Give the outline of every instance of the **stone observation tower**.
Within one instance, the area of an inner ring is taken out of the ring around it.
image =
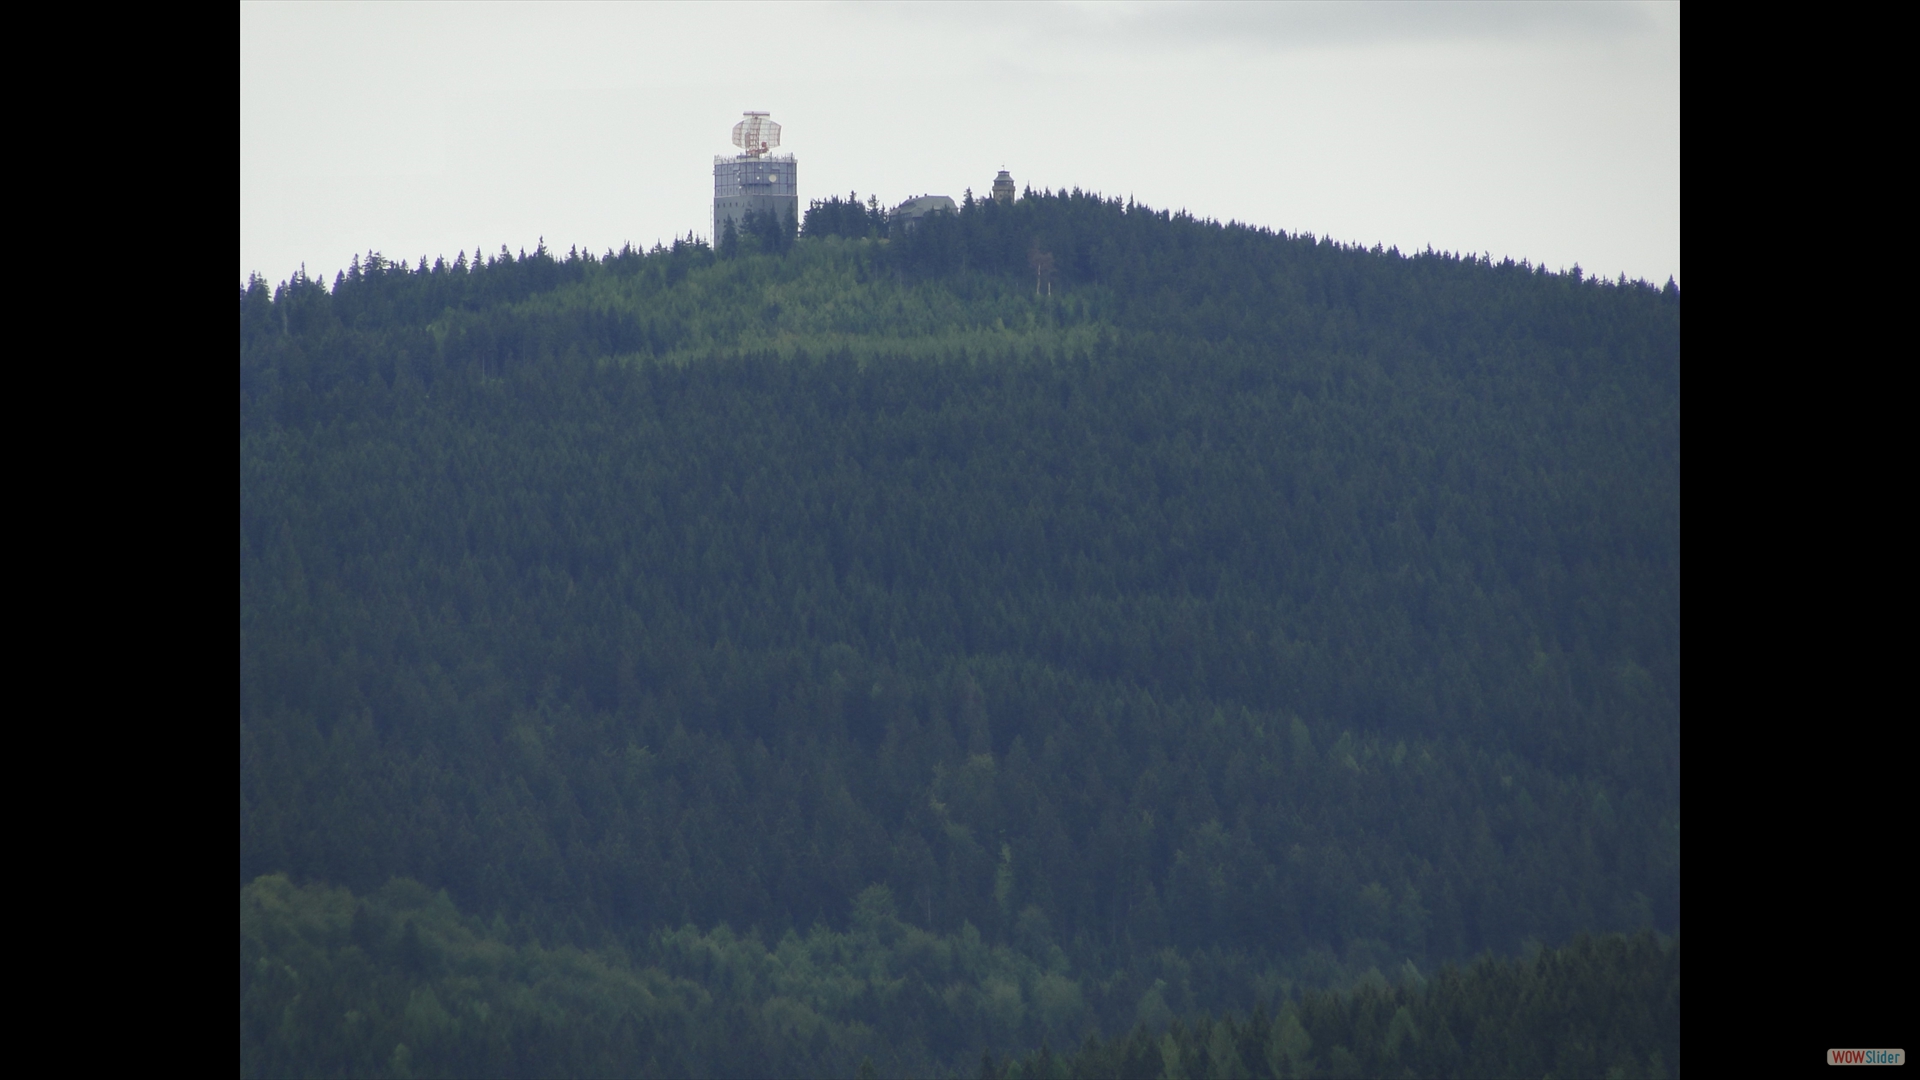
[[[1015,198],[1015,184],[1008,171],[1001,169],[992,186],[992,196],[994,200],[1003,205],[1011,205]]]
[[[746,213],[773,214],[779,221],[798,221],[797,162],[791,154],[778,155],[768,152],[781,144],[781,125],[770,120],[766,112],[746,112],[743,119],[732,128],[732,143],[742,151],[735,155],[714,157],[714,242],[717,246],[730,220],[737,231],[743,230]]]

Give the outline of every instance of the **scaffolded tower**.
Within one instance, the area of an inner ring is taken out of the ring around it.
[[[745,216],[750,212],[761,215],[772,214],[777,221],[798,220],[797,163],[792,155],[777,155],[769,152],[780,145],[781,125],[770,120],[765,112],[747,112],[732,130],[732,143],[742,151],[735,155],[714,157],[714,241],[717,245],[729,221],[737,231],[743,229]]]

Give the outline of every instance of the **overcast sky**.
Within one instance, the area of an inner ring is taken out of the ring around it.
[[[604,250],[711,232],[712,155],[730,152],[729,131],[744,109],[769,110],[797,160],[802,201],[855,190],[891,204],[922,193],[983,195],[1002,167],[1024,188],[1075,187],[1198,215],[1374,245],[1475,252],[1658,282],[1680,275],[1680,20],[1678,3],[1458,4],[1249,4],[460,4],[242,3],[240,11],[240,278],[256,270],[277,283],[301,265],[329,280],[357,252],[409,259],[509,247]]]

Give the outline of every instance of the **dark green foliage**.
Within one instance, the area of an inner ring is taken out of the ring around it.
[[[1043,1048],[995,1074],[1008,1079],[1126,1077],[1246,1078],[1317,1077],[1678,1077],[1680,1068],[1680,945],[1644,932],[1638,936],[1578,937],[1564,949],[1543,951],[1532,959],[1498,961],[1488,956],[1463,969],[1449,965],[1430,981],[1416,975],[1401,984],[1365,983],[1347,992],[1312,992],[1285,1004],[1271,1017],[1258,1005],[1246,1021],[1232,1015],[1171,1024],[1163,1035],[1140,1026],[1131,1035],[1104,1042],[1093,1036],[1076,1054],[1059,1059]]]
[[[762,254],[781,255],[791,250],[796,238],[797,227],[790,213],[783,218],[772,213],[749,210],[744,214],[738,227],[731,218],[725,220],[718,249],[721,258],[730,259],[745,255]]]
[[[809,238],[841,237],[851,239],[879,238],[886,235],[886,216],[873,196],[866,205],[861,203],[856,192],[851,192],[845,200],[836,195],[823,200],[812,200],[802,222],[801,234]]]
[[[1055,1017],[1024,1016],[1010,1033],[998,1001],[1012,993],[1042,1003],[1056,978],[1009,950],[986,947],[975,934],[936,939],[884,915],[844,934],[789,935],[771,947],[726,931],[659,933],[636,952],[547,947],[460,913],[446,895],[398,878],[364,899],[340,889],[297,887],[274,875],[242,888],[240,920],[242,1075],[389,1076],[400,1059],[418,1076],[619,1075],[795,1076],[910,1075],[928,1041],[958,1030],[993,1045],[1036,1039],[1040,1049],[1009,1057],[981,1050],[968,1074],[1017,1080],[1078,1077],[1517,1076],[1677,1076],[1679,1071],[1679,946],[1652,936],[1585,938],[1527,959],[1444,967],[1430,980],[1409,968],[1396,986],[1374,977],[1345,992],[1308,992],[1271,1015],[1257,1002],[1248,1019],[1198,1017],[1105,1040],[1089,1034],[1074,1053],[1056,1054],[1050,1044],[1078,1036]],[[877,1029],[918,1033],[917,1041],[883,1037]]]
[[[886,1008],[819,1004],[821,1046],[741,1026],[786,1068],[974,1070],[1053,1045],[1392,972],[1606,931],[1678,930],[1679,292],[1431,254],[1409,258],[1153,212],[1073,193],[975,204],[879,242],[876,205],[815,203],[803,233],[758,221],[720,246],[397,265],[373,255],[333,283],[252,281],[241,296],[241,882],[276,873],[374,894],[395,876],[425,881],[463,911],[500,913],[517,949],[625,951],[718,1001],[716,968],[682,965],[671,943],[706,933],[871,935],[901,982]],[[1427,1015],[1403,1001],[1362,1041],[1300,1019],[1319,1069],[1374,1068],[1372,1045],[1406,1046]],[[343,908],[349,938],[392,943],[386,978],[446,979],[425,922],[376,926]],[[648,1061],[651,1048],[615,1071],[753,1072],[725,1057]],[[1159,1032],[1126,1050],[1115,1069],[1165,1068]],[[607,1072],[586,1049],[522,1071]],[[959,974],[952,952],[971,940],[994,961]],[[336,1070],[292,1052],[264,1072]]]
[[[819,1077],[844,1074],[847,1062],[866,1054],[896,1066],[901,1060],[864,1026],[820,1015],[834,995],[793,976],[766,986],[710,987],[652,966],[633,965],[622,953],[545,948],[461,915],[446,897],[400,879],[357,901],[348,891],[292,887],[284,877],[266,877],[241,890],[241,1074],[247,1076],[623,1076]]]

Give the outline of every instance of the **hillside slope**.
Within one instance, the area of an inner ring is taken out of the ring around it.
[[[781,935],[852,927],[858,897],[885,885],[904,927],[1010,950],[1032,971],[956,1005],[936,970],[896,972],[908,990],[859,1018],[925,1063],[962,1063],[1091,1030],[1125,1031],[1144,1013],[1250,1008],[1254,997],[1596,932],[1679,927],[1679,306],[1676,292],[1436,255],[1408,257],[1187,219],[1079,195],[1029,195],[1011,208],[975,205],[892,242],[814,234],[721,258],[705,247],[412,267],[371,259],[328,289],[304,279],[241,294],[241,882],[275,872],[370,893],[394,876],[417,879],[528,940],[647,952],[675,926]]]

